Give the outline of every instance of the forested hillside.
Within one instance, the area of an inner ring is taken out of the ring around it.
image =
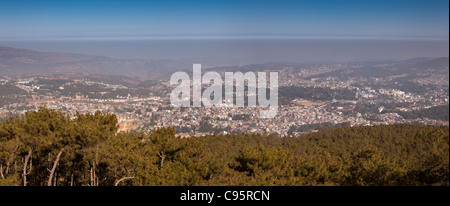
[[[149,132],[117,133],[117,117],[113,114],[78,114],[74,119],[60,112],[40,107],[40,111],[28,111],[24,117],[11,119],[0,123],[0,185],[84,186],[127,185],[449,185],[449,127],[411,125],[399,125],[364,127],[352,127],[334,128],[296,137],[287,137],[283,138],[273,135],[221,135],[201,137],[177,138],[174,128],[166,128]]]
[[[448,104],[446,105],[442,105],[429,108],[421,110],[415,111],[411,111],[407,112],[397,111],[398,113],[406,119],[413,119],[426,117],[427,118],[445,121],[449,121],[449,106]]]

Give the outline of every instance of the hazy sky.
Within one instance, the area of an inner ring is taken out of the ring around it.
[[[449,39],[449,0],[306,0],[284,1],[249,0],[203,1],[173,0],[155,1],[131,0],[0,0],[0,41],[19,40],[56,40],[101,39],[153,39],[194,38],[198,39],[221,38],[342,38],[424,39]]]
[[[162,0],[158,1],[128,0],[0,0],[0,46],[30,49],[40,51],[90,54],[121,58],[188,60],[218,65],[223,64],[238,64],[283,61],[301,62],[306,61],[328,61],[382,59],[404,59],[423,56],[432,57],[449,56],[449,0],[298,0],[294,1],[280,0],[211,0],[207,1],[193,0]]]

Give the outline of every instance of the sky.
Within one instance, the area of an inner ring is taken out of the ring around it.
[[[155,59],[182,60],[188,63],[201,62],[216,66],[271,62],[339,61],[405,59],[417,57],[440,57],[449,55],[449,0],[253,0],[69,0],[0,0],[0,46],[28,49],[44,52],[59,52],[97,55],[123,59]]]
[[[224,1],[214,0],[207,1],[197,0],[193,1],[183,0],[150,1],[138,0],[12,0],[0,0],[0,41],[47,40],[118,40],[149,39],[237,39],[273,38],[332,39],[388,39],[449,40],[449,0],[298,0],[294,1],[284,0],[271,1],[265,0],[228,0]]]

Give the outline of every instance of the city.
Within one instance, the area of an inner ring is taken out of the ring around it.
[[[106,113],[115,113],[119,119],[120,131],[141,130],[151,130],[164,127],[175,127],[178,135],[185,137],[218,134],[237,134],[241,133],[276,134],[282,136],[313,132],[321,129],[346,125],[354,126],[386,125],[403,123],[433,125],[448,125],[448,95],[448,58],[425,60],[420,64],[431,65],[428,69],[421,69],[414,74],[414,66],[407,71],[385,72],[406,63],[391,62],[387,63],[381,62],[371,65],[363,63],[343,63],[304,65],[300,64],[267,64],[231,67],[211,68],[205,71],[216,71],[222,74],[226,71],[248,71],[252,69],[266,72],[279,71],[280,103],[276,117],[272,119],[258,118],[261,107],[243,107],[229,106],[208,108],[200,107],[183,108],[170,106],[169,93],[173,88],[167,80],[153,80],[151,84],[132,84],[125,82],[112,83],[106,78],[101,77],[94,79],[87,75],[61,74],[5,76],[0,79],[4,91],[0,117],[5,118],[23,115],[26,111],[44,107],[63,111],[73,115],[77,112],[84,113],[93,113],[97,110]],[[365,67],[375,67],[384,72],[377,75],[363,73]],[[430,111],[428,115],[411,115],[419,111]],[[437,109],[441,116],[437,116],[431,111]]]

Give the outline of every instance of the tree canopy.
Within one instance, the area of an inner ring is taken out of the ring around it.
[[[77,114],[71,117],[62,112],[40,107],[39,111],[29,111],[22,117],[12,118],[0,123],[0,185],[97,186],[115,185],[126,186],[149,185],[279,185],[449,185],[449,128],[445,126],[408,125],[404,124],[384,126],[331,128],[299,136],[281,137],[274,135],[240,134],[182,138],[176,136],[175,128],[163,128],[147,132],[118,132],[117,119],[114,114],[103,114],[99,112],[92,114]]]

